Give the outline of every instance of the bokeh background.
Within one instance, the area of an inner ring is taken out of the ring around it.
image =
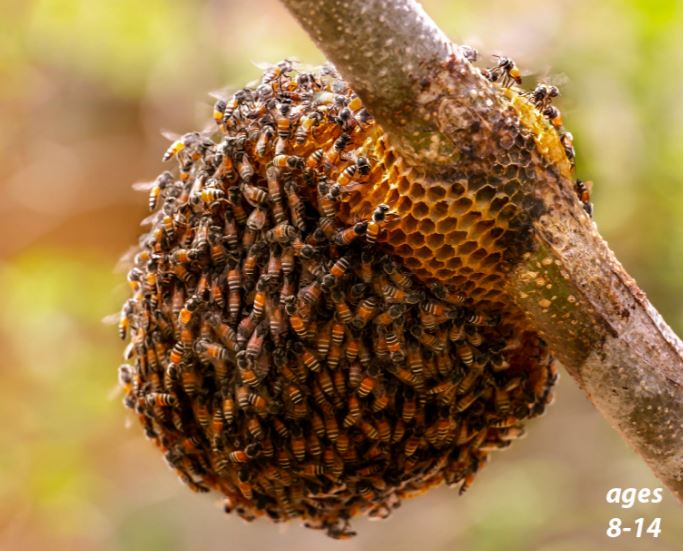
[[[543,418],[531,424],[528,437],[494,459],[464,498],[444,488],[407,503],[384,523],[355,522],[359,537],[341,544],[295,525],[247,524],[222,514],[216,497],[189,493],[177,480],[121,404],[115,377],[122,350],[114,329],[100,322],[126,298],[124,275],[115,271],[118,257],[136,240],[147,197],[130,190],[132,181],[153,179],[162,169],[160,157],[167,144],[158,130],[186,131],[203,127],[210,114],[209,90],[240,86],[260,74],[254,63],[294,56],[307,63],[321,62],[322,56],[276,1],[208,0],[161,1],[3,0],[0,27],[0,345],[0,548],[70,550],[255,550],[259,549],[452,550],[682,549],[683,510],[666,491],[663,503],[624,509],[604,502],[610,487],[659,487],[659,483],[598,415],[566,374],[560,381],[556,403]],[[474,0],[454,2],[428,0],[424,7],[451,37],[487,52],[509,54],[529,73],[528,86],[538,78],[563,83],[559,105],[576,142],[578,175],[594,181],[595,219],[603,235],[673,328],[683,333],[683,61],[683,2],[672,0]],[[662,536],[606,538],[605,531],[612,516],[625,520],[662,518]]]

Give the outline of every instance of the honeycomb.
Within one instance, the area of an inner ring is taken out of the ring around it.
[[[556,372],[545,343],[502,304],[501,289],[505,272],[519,252],[530,206],[519,190],[524,173],[548,162],[538,154],[537,133],[519,126],[509,157],[492,159],[488,170],[462,163],[442,178],[428,178],[405,164],[354,92],[328,65],[309,73],[286,60],[267,71],[257,85],[215,102],[213,131],[187,133],[172,143],[162,158],[179,165],[148,184],[150,214],[127,276],[131,292],[119,315],[119,335],[129,341],[119,373],[125,405],[135,412],[147,437],[161,450],[168,465],[192,491],[221,493],[226,511],[250,520],[263,516],[277,522],[297,519],[338,539],[353,535],[349,519],[362,513],[385,519],[403,500],[445,483],[465,492],[491,455],[524,434],[524,421],[542,413],[551,399]]]

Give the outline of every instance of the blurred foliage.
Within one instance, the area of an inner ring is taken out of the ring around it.
[[[113,327],[102,325],[101,318],[116,311],[126,294],[123,273],[112,271],[119,257],[135,240],[146,199],[130,190],[130,181],[153,178],[161,169],[159,128],[181,131],[201,127],[209,117],[207,91],[241,85],[259,75],[254,62],[293,57],[315,64],[323,59],[278,3],[219,0],[159,1],[5,0],[0,25],[0,205],[5,237],[0,244],[2,379],[0,387],[0,548],[5,549],[197,549],[262,549],[266,547],[309,549],[338,545],[298,526],[248,525],[223,515],[212,497],[193,495],[177,482],[121,405],[115,378],[122,351]],[[576,140],[579,177],[594,180],[595,219],[602,233],[674,329],[683,333],[683,70],[683,3],[679,1],[487,0],[455,3],[430,0],[424,6],[449,35],[489,53],[504,52],[533,73],[524,82],[531,87],[536,79],[566,80],[558,103]],[[611,487],[655,487],[659,485],[639,459],[611,431],[567,377],[558,388],[558,401],[545,418],[531,425],[529,437],[493,460],[462,500],[444,488],[407,503],[386,523],[356,522],[361,536],[343,546],[349,549],[464,549],[469,550],[678,549],[683,538],[680,508],[667,493],[662,504],[622,509],[603,501]],[[607,522],[616,515],[625,519],[663,517],[660,540],[606,539]]]

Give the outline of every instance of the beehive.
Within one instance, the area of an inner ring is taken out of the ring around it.
[[[170,146],[163,159],[178,159],[178,172],[165,172],[149,185],[151,215],[127,278],[133,294],[121,311],[119,335],[131,338],[119,374],[126,402],[182,481],[195,491],[217,491],[225,497],[225,508],[248,520],[263,516],[278,522],[297,518],[337,539],[352,535],[348,520],[362,512],[383,519],[406,498],[445,482],[465,491],[493,451],[504,449],[524,432],[523,421],[544,412],[557,373],[543,341],[503,307],[500,288],[512,234],[522,222],[514,176],[500,163],[485,174],[454,174],[451,180],[429,181],[404,164],[387,144],[382,131],[343,80],[329,66],[309,73],[286,61],[270,69],[255,88],[245,88],[214,106],[215,132],[185,134]],[[519,130],[531,158],[534,134]],[[525,155],[509,163],[519,168]]]

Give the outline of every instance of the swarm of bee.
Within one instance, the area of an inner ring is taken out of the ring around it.
[[[215,102],[213,131],[185,133],[169,147],[162,159],[178,161],[178,172],[163,172],[149,187],[149,230],[142,236],[127,278],[133,293],[120,312],[119,334],[131,338],[119,374],[126,405],[136,413],[147,436],[161,449],[168,464],[192,491],[217,491],[225,497],[224,508],[248,521],[263,516],[279,522],[297,518],[337,539],[354,535],[348,520],[362,513],[385,519],[404,499],[446,482],[465,492],[493,451],[502,450],[524,434],[523,421],[543,413],[557,375],[542,339],[437,278],[417,278],[388,244],[409,214],[387,201],[367,206],[375,189],[391,180],[391,155],[382,141],[382,132],[360,100],[330,66],[308,71],[286,60],[267,71],[258,84]],[[503,58],[489,71],[491,80],[517,81],[511,65]],[[553,92],[536,90],[528,98],[546,113]]]

